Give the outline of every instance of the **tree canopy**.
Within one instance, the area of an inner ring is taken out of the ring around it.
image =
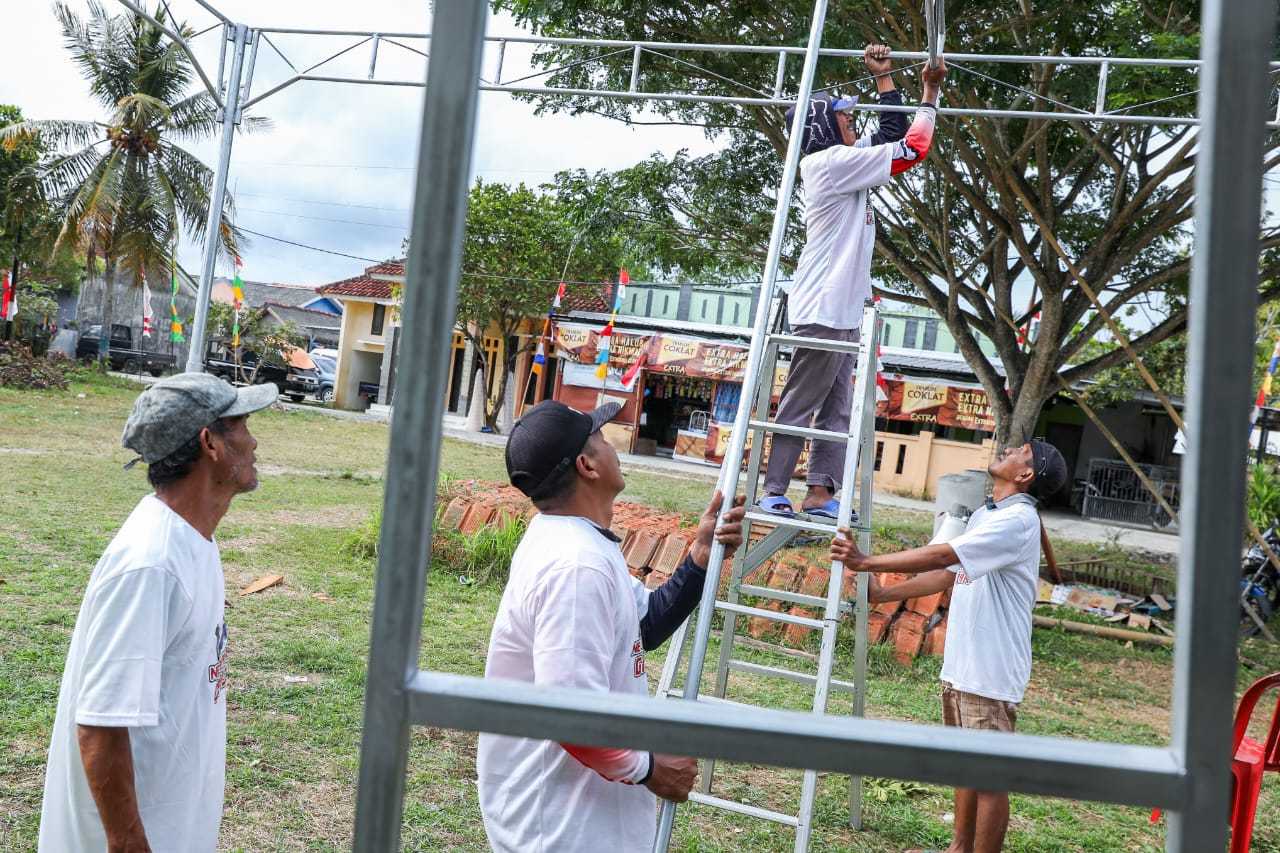
[[[601,198],[575,209],[550,196],[525,187],[478,181],[470,193],[463,256],[463,270],[458,297],[458,320],[465,336],[483,353],[483,336],[496,333],[504,340],[513,340],[525,319],[545,316],[560,280],[609,282],[625,259],[625,245],[619,234],[608,227],[606,217],[599,215]],[[492,380],[486,370],[486,382],[497,380],[486,403],[486,423],[494,428],[505,396],[507,378],[519,354],[533,344],[520,347],[507,346],[505,363]]]
[[[206,230],[213,175],[210,169],[180,144],[214,136],[221,128],[217,103],[206,90],[190,94],[194,73],[189,57],[156,26],[137,14],[111,14],[96,0],[91,0],[84,18],[62,2],[54,6],[67,49],[88,83],[91,94],[108,115],[105,121],[79,119],[25,121],[0,129],[0,141],[8,152],[34,141],[56,153],[39,167],[39,189],[54,206],[59,223],[58,246],[67,245],[105,262],[104,326],[110,326],[116,267],[126,272],[135,284],[140,284],[147,270],[167,268],[180,230],[199,240]],[[232,223],[233,200],[227,193],[219,227],[222,246],[233,254],[242,239]],[[240,126],[251,131],[268,126],[266,119],[245,118]],[[166,3],[154,10],[157,21],[168,20]],[[186,37],[195,34],[188,26],[172,22]]]
[[[1067,270],[1054,241],[1109,310],[1144,302],[1160,317],[1133,342],[1140,353],[1185,329],[1196,138],[1194,127],[944,116],[928,163],[876,191],[878,253],[873,270],[887,296],[934,310],[945,321],[990,398],[1001,442],[1027,438],[1045,401],[1060,389],[1059,374],[1068,382],[1089,378],[1127,358],[1116,346],[1079,358],[1106,327],[1085,288]],[[651,106],[665,122],[701,125],[722,149],[705,157],[657,155],[614,176],[567,173],[556,177],[559,196],[570,202],[603,182],[613,183],[616,223],[661,266],[696,275],[705,270],[758,268],[764,257],[787,134],[781,109],[668,101]],[[959,0],[948,4],[947,48],[965,53],[1195,57],[1199,47],[1199,3],[1190,2],[1042,0],[1003,4]],[[810,2],[703,4],[679,0],[622,0],[604,5],[577,0],[498,0],[497,6],[544,35],[700,43],[805,44],[811,11]],[[943,106],[1063,110],[1093,107],[1098,72],[1082,66],[951,62]],[[659,55],[645,56],[640,83],[645,90],[744,95],[772,90],[776,55],[698,53],[685,62]],[[922,50],[926,26],[918,3],[832,3],[822,41],[828,46],[855,47],[880,39],[897,49]],[[1197,78],[1186,71],[1117,66],[1111,70],[1104,109],[1174,116],[1193,115]],[[632,60],[628,52],[557,71],[548,78],[553,85],[626,89]],[[624,121],[644,121],[632,103],[597,98],[536,95],[540,110],[600,113]],[[868,96],[871,89],[860,61],[823,58],[815,85]],[[1280,297],[1274,277],[1280,265],[1280,233],[1269,218],[1261,235],[1262,302]],[[784,272],[793,268],[804,239],[801,208],[793,203],[783,255]],[[542,48],[537,62],[550,69],[586,56],[581,47]],[[894,75],[909,103],[920,95],[915,69]],[[800,60],[788,61],[783,92],[797,89]],[[1039,334],[1027,345],[1017,331],[1038,314]],[[978,349],[977,332],[996,343],[998,363]],[[1267,168],[1280,163],[1275,133],[1266,143]]]

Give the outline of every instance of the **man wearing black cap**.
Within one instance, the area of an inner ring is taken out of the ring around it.
[[[991,498],[970,517],[964,533],[951,541],[886,555],[865,556],[857,549],[847,528],[832,542],[831,557],[855,572],[914,574],[914,578],[883,588],[875,574],[870,574],[869,603],[897,601],[928,595],[952,588],[941,677],[944,724],[964,728],[1012,732],[1031,671],[1032,611],[1036,600],[1041,552],[1041,523],[1035,506],[1060,491],[1067,480],[1066,464],[1059,450],[1043,440],[1035,439],[1019,447],[1006,448],[987,469],[994,482]],[[995,853],[1002,848],[1009,817],[1008,793],[956,789],[953,841],[947,853]]]
[[[611,526],[614,499],[626,487],[616,453],[599,431],[622,407],[612,402],[587,415],[553,400],[536,405],[512,429],[505,449],[510,482],[531,498],[538,510],[516,551],[490,639],[485,676],[557,686],[648,696],[644,653],[662,644],[698,604],[713,537],[724,544],[727,559],[741,542],[741,505],[720,516],[722,499],[718,492],[703,515],[689,555],[666,584],[651,592],[630,575]],[[481,808],[489,843],[498,853],[533,851],[650,851],[655,830],[655,796],[679,802],[686,799],[696,777],[695,760],[626,749],[609,749],[481,733],[476,757]]]
[[[183,374],[157,382],[140,395],[125,426],[122,443],[144,463],[154,492],[140,501],[99,560],[89,580],[67,653],[47,766],[39,836],[40,851],[215,851],[224,793],[228,635],[224,618],[225,582],[214,532],[234,497],[257,487],[255,440],[247,428],[248,415],[270,405],[278,396],[274,385],[237,389],[207,374]]]

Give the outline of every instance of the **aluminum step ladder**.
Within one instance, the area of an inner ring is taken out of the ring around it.
[[[733,561],[727,600],[715,600],[718,572],[708,568],[708,588],[713,612],[722,612],[724,621],[714,691],[711,695],[698,695],[710,630],[700,618],[683,690],[674,687],[692,619],[686,621],[672,639],[656,695],[730,706],[745,705],[725,698],[731,671],[784,679],[813,687],[812,713],[824,714],[832,689],[853,693],[853,715],[861,716],[864,710],[867,650],[866,578],[858,579],[856,605],[843,601],[843,565],[832,562],[825,597],[776,589],[748,582],[781,549],[787,547],[803,532],[830,538],[838,525],[856,529],[862,550],[870,549],[877,353],[880,329],[876,307],[870,304],[864,309],[862,342],[845,342],[768,333],[763,342],[763,357],[749,401],[744,400],[733,428],[750,430],[751,444],[745,488],[748,507],[755,506],[766,435],[773,433],[847,443],[837,522],[782,517],[751,508],[744,518],[744,543]],[[848,434],[781,424],[768,420],[778,354],[784,349],[812,348],[854,353],[858,355]],[[761,618],[822,631],[816,673],[766,665],[733,657],[735,630],[739,616]],[[712,795],[714,761],[703,760],[700,790],[691,793],[689,801],[787,825],[796,829],[794,850],[801,853],[809,847],[818,773],[804,770],[798,813],[788,814]],[[854,681],[833,679],[837,633],[841,619],[852,611],[855,617]],[[823,616],[817,618],[743,604],[743,595],[819,609]],[[668,850],[675,812],[675,804],[665,803],[654,850]],[[850,823],[857,829],[861,819],[861,779],[853,778],[850,791]],[[731,467],[741,468],[742,454],[726,454],[720,481]],[[770,525],[773,529],[753,544],[750,540],[751,525]],[[851,525],[856,497],[858,524]]]

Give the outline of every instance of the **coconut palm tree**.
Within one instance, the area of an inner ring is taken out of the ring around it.
[[[221,127],[217,103],[206,90],[189,95],[194,73],[189,56],[152,23],[134,13],[110,15],[97,0],[91,0],[85,20],[60,1],[54,7],[67,48],[89,84],[91,94],[110,113],[106,121],[60,120],[27,121],[0,129],[0,142],[10,148],[33,134],[58,154],[41,166],[40,174],[47,196],[54,201],[61,224],[58,247],[72,243],[91,260],[101,258],[105,272],[100,359],[105,359],[110,336],[117,270],[126,273],[134,286],[140,285],[147,271],[165,269],[180,230],[198,240],[205,235],[213,172],[180,144],[215,135]],[[232,222],[234,207],[231,193],[226,193],[219,234],[225,251],[235,254],[242,239]],[[246,118],[240,127],[247,130],[264,129],[270,122],[260,118]],[[166,10],[162,3],[153,17],[164,23]],[[188,38],[194,33],[183,24],[175,28]]]

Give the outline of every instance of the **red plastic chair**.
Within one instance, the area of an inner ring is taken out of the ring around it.
[[[1280,673],[1275,673],[1255,681],[1242,697],[1235,717],[1232,750],[1232,800],[1230,816],[1231,836],[1229,853],[1249,853],[1252,833],[1263,773],[1267,771],[1280,771],[1280,697],[1274,712],[1265,745],[1245,735],[1257,703],[1267,690],[1280,686]],[[1153,824],[1159,820],[1160,809],[1152,811],[1151,820]]]
[[[1233,790],[1231,813],[1231,836],[1230,853],[1248,853],[1251,839],[1263,773],[1267,771],[1280,771],[1280,699],[1273,714],[1265,745],[1249,737],[1246,733],[1257,702],[1268,689],[1280,686],[1280,672],[1258,679],[1242,697],[1235,717],[1232,760]]]

